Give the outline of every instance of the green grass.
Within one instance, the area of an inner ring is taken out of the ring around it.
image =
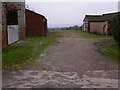
[[[101,46],[100,49],[103,54],[111,58],[112,58],[112,59],[117,61],[118,59],[118,48],[116,46],[110,45],[112,46],[107,45],[105,46]]]
[[[78,30],[69,30],[72,32],[84,38],[102,38],[113,37],[110,35],[103,35],[95,34],[87,32],[85,32]]]
[[[120,63],[120,59],[118,59],[119,57],[117,56],[120,56],[120,52],[119,54],[120,48],[118,48],[118,45],[116,41],[115,43],[115,40],[111,38],[113,37],[110,35],[102,35],[94,34],[87,32],[80,31],[76,30],[69,30],[72,32],[84,38],[110,38],[112,39],[105,40],[103,40],[97,44],[97,47],[99,48],[97,48],[99,52],[108,57],[115,61],[119,61]]]
[[[2,52],[0,50],[0,70],[2,70]]]
[[[118,44],[113,40],[109,40],[107,43],[103,42],[105,44],[100,45],[99,43],[98,46],[98,51],[104,55],[110,58],[115,61],[119,61],[120,63],[120,59],[118,59],[118,56],[120,56],[120,52],[119,54],[120,49],[118,48]]]
[[[30,41],[31,43],[27,45],[21,46],[17,46],[13,45],[7,46],[4,50],[3,48],[2,55],[2,69],[9,70],[17,69],[21,69],[27,65],[29,65],[35,63],[35,59],[38,58],[38,57],[46,48],[57,40],[58,37],[59,39],[60,35],[56,32],[49,32],[47,37],[38,37],[40,36],[28,37],[24,40],[26,41]],[[33,42],[41,42],[41,44],[37,44]]]
[[[32,52],[33,46],[8,46],[3,50],[2,55],[2,68],[5,69],[17,69],[21,68],[23,64],[28,63],[28,62],[27,58],[28,60],[32,54]]]

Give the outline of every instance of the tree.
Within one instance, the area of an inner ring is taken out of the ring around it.
[[[112,31],[113,37],[120,45],[120,13],[115,17],[113,18],[112,23]]]

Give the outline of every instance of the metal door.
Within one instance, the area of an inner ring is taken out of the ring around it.
[[[15,42],[19,40],[18,27],[18,25],[9,25],[7,26],[8,36],[8,44],[14,43]]]

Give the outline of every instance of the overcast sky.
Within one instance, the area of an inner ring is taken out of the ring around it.
[[[81,1],[79,0],[71,0],[73,1],[67,0],[62,0],[58,1],[58,0],[57,1],[53,0],[49,0],[49,3],[47,0],[41,1],[37,2],[39,1],[33,0],[26,0],[26,4],[28,5],[31,10],[33,10],[38,13],[43,15],[47,18],[48,22],[48,27],[58,27],[65,26],[78,25],[80,26],[83,22],[84,16],[87,15],[97,15],[105,13],[110,13],[119,11],[118,10],[118,1],[120,0],[108,0],[110,1],[106,0],[102,1],[103,0],[98,0],[94,1],[94,0],[91,1],[89,0],[89,2],[86,0]]]

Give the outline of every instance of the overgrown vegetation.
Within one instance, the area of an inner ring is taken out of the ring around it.
[[[120,56],[120,52],[119,54],[120,48],[119,49],[118,44],[114,39],[113,40],[111,35],[102,35],[94,34],[87,32],[80,31],[74,30],[72,30],[70,31],[82,37],[87,38],[107,38],[111,37],[111,39],[105,39],[100,42],[96,42],[98,43],[96,44],[98,48],[98,51],[104,55],[110,58],[115,61],[118,61],[119,59],[118,55],[119,56]]]
[[[115,40],[120,44],[120,14],[118,14],[114,19],[113,17],[112,24],[112,33]]]
[[[45,49],[46,48],[57,40],[58,37],[59,39],[60,35],[56,32],[49,32],[47,37],[38,37],[40,36],[36,37],[38,36],[34,37],[28,37],[24,40],[29,43],[21,45],[14,44],[9,46],[7,46],[4,50],[3,48],[2,57],[2,69],[10,70],[15,69],[21,69],[27,65],[33,64],[35,63],[35,59],[38,58],[38,57]]]
[[[89,32],[85,32],[78,30],[71,30],[72,32],[82,37],[87,38],[104,38],[111,37],[111,35],[102,35],[90,33]]]
[[[98,51],[104,55],[110,58],[115,61],[119,61],[120,62],[119,58],[117,57],[120,56],[119,50],[120,50],[118,47],[118,43],[114,40],[112,39],[108,39],[110,40],[103,40],[99,42],[96,43],[97,47],[98,47]]]

